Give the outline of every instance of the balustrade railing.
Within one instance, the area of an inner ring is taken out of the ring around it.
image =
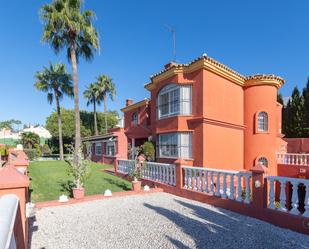
[[[269,183],[269,190],[268,199],[269,201],[268,208],[290,213],[290,214],[301,215],[306,216],[304,217],[309,217],[309,180],[305,179],[284,177],[276,176],[268,176],[267,179]],[[276,193],[280,193],[280,195],[276,197]],[[276,191],[276,188],[279,188],[279,190]]]
[[[7,194],[9,195],[5,195],[0,198],[0,248],[7,249],[16,249],[16,242],[14,232],[14,228],[19,201],[17,196],[12,194]]]
[[[144,162],[143,166],[143,170],[142,174],[143,178],[155,181],[174,186],[176,185],[176,176],[175,165],[173,164],[169,164],[150,162]]]
[[[239,202],[250,203],[251,194],[250,189],[250,179],[253,173],[249,172],[243,172],[227,170],[222,170],[207,168],[196,167],[182,166],[184,173],[184,188],[195,191],[213,195],[227,199],[235,200]]]
[[[302,154],[284,153],[277,153],[277,163],[281,164],[296,165],[308,165],[309,167],[309,154]]]
[[[118,168],[117,170],[122,173],[129,174],[134,170],[135,164],[135,160],[129,160],[119,159],[118,162]]]

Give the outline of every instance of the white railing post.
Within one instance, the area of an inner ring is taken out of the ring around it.
[[[240,202],[242,201],[242,192],[241,179],[241,175],[239,174],[236,176],[238,177],[237,188],[237,196],[236,200]]]
[[[223,190],[222,196],[225,200],[227,198],[226,189],[227,189],[226,182],[226,173],[221,174],[223,175],[223,187],[222,192]]]
[[[216,181],[216,190],[215,194],[216,196],[220,196],[220,172],[216,172],[216,178],[217,176]]]
[[[271,209],[275,209],[275,199],[274,184],[274,180],[273,178],[269,178],[269,184],[270,188],[269,195],[269,208]]]
[[[286,212],[287,210],[285,206],[286,204],[286,181],[285,179],[281,179],[280,182],[280,211]]]
[[[229,199],[233,200],[235,199],[234,192],[234,174],[230,174],[230,192]]]
[[[245,203],[248,203],[246,204],[250,203],[250,193],[251,195],[250,190],[250,181],[249,177],[251,177],[247,174],[245,174],[246,188],[246,192]]]
[[[204,192],[207,193],[209,192],[208,185],[208,172],[206,169],[204,172]]]
[[[211,171],[210,174],[210,193],[213,194],[214,194],[214,184],[213,171]]]

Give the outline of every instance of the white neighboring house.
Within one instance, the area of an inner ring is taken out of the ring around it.
[[[48,130],[42,126],[39,126],[35,127],[31,125],[30,127],[26,128],[21,131],[20,130],[20,134],[26,132],[31,132],[36,134],[41,138],[50,139],[52,136]]]

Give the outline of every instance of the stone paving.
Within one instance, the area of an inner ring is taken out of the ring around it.
[[[309,237],[286,229],[282,229],[265,222],[205,204],[164,193],[154,193],[152,194],[120,197],[81,203],[72,205],[42,208],[37,210],[35,219],[30,222],[30,249],[70,249],[109,248],[125,249],[146,248],[225,248],[229,249],[270,248],[304,249],[309,247]]]

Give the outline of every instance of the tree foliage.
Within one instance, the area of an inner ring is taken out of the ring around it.
[[[9,120],[1,121],[0,124],[0,129],[4,129],[3,128],[7,129],[14,130],[14,126],[16,125],[20,125],[23,123],[19,120],[11,119]]]
[[[61,109],[62,126],[63,142],[65,144],[71,144],[73,141],[75,133],[75,115],[74,110],[70,109]],[[58,152],[58,132],[57,113],[53,111],[48,118],[47,116],[46,125],[46,129],[48,129],[53,136],[50,142],[50,146],[53,152]],[[81,134],[83,137],[93,135],[95,134],[94,127],[93,112],[84,111],[80,111],[81,123]],[[118,113],[110,110],[107,114],[107,123],[109,129],[116,126],[118,122]],[[99,134],[105,134],[105,128],[104,115],[102,112],[98,112],[97,115],[98,124],[98,128]]]
[[[21,142],[24,148],[29,149],[33,149],[35,146],[40,144],[40,138],[36,133],[30,132],[25,132],[21,134]]]
[[[282,121],[282,127],[283,133],[287,138],[292,137],[296,138],[303,137],[309,137],[309,78],[306,86],[301,94],[297,87],[294,88],[291,97],[288,101],[286,105],[283,109]]]

